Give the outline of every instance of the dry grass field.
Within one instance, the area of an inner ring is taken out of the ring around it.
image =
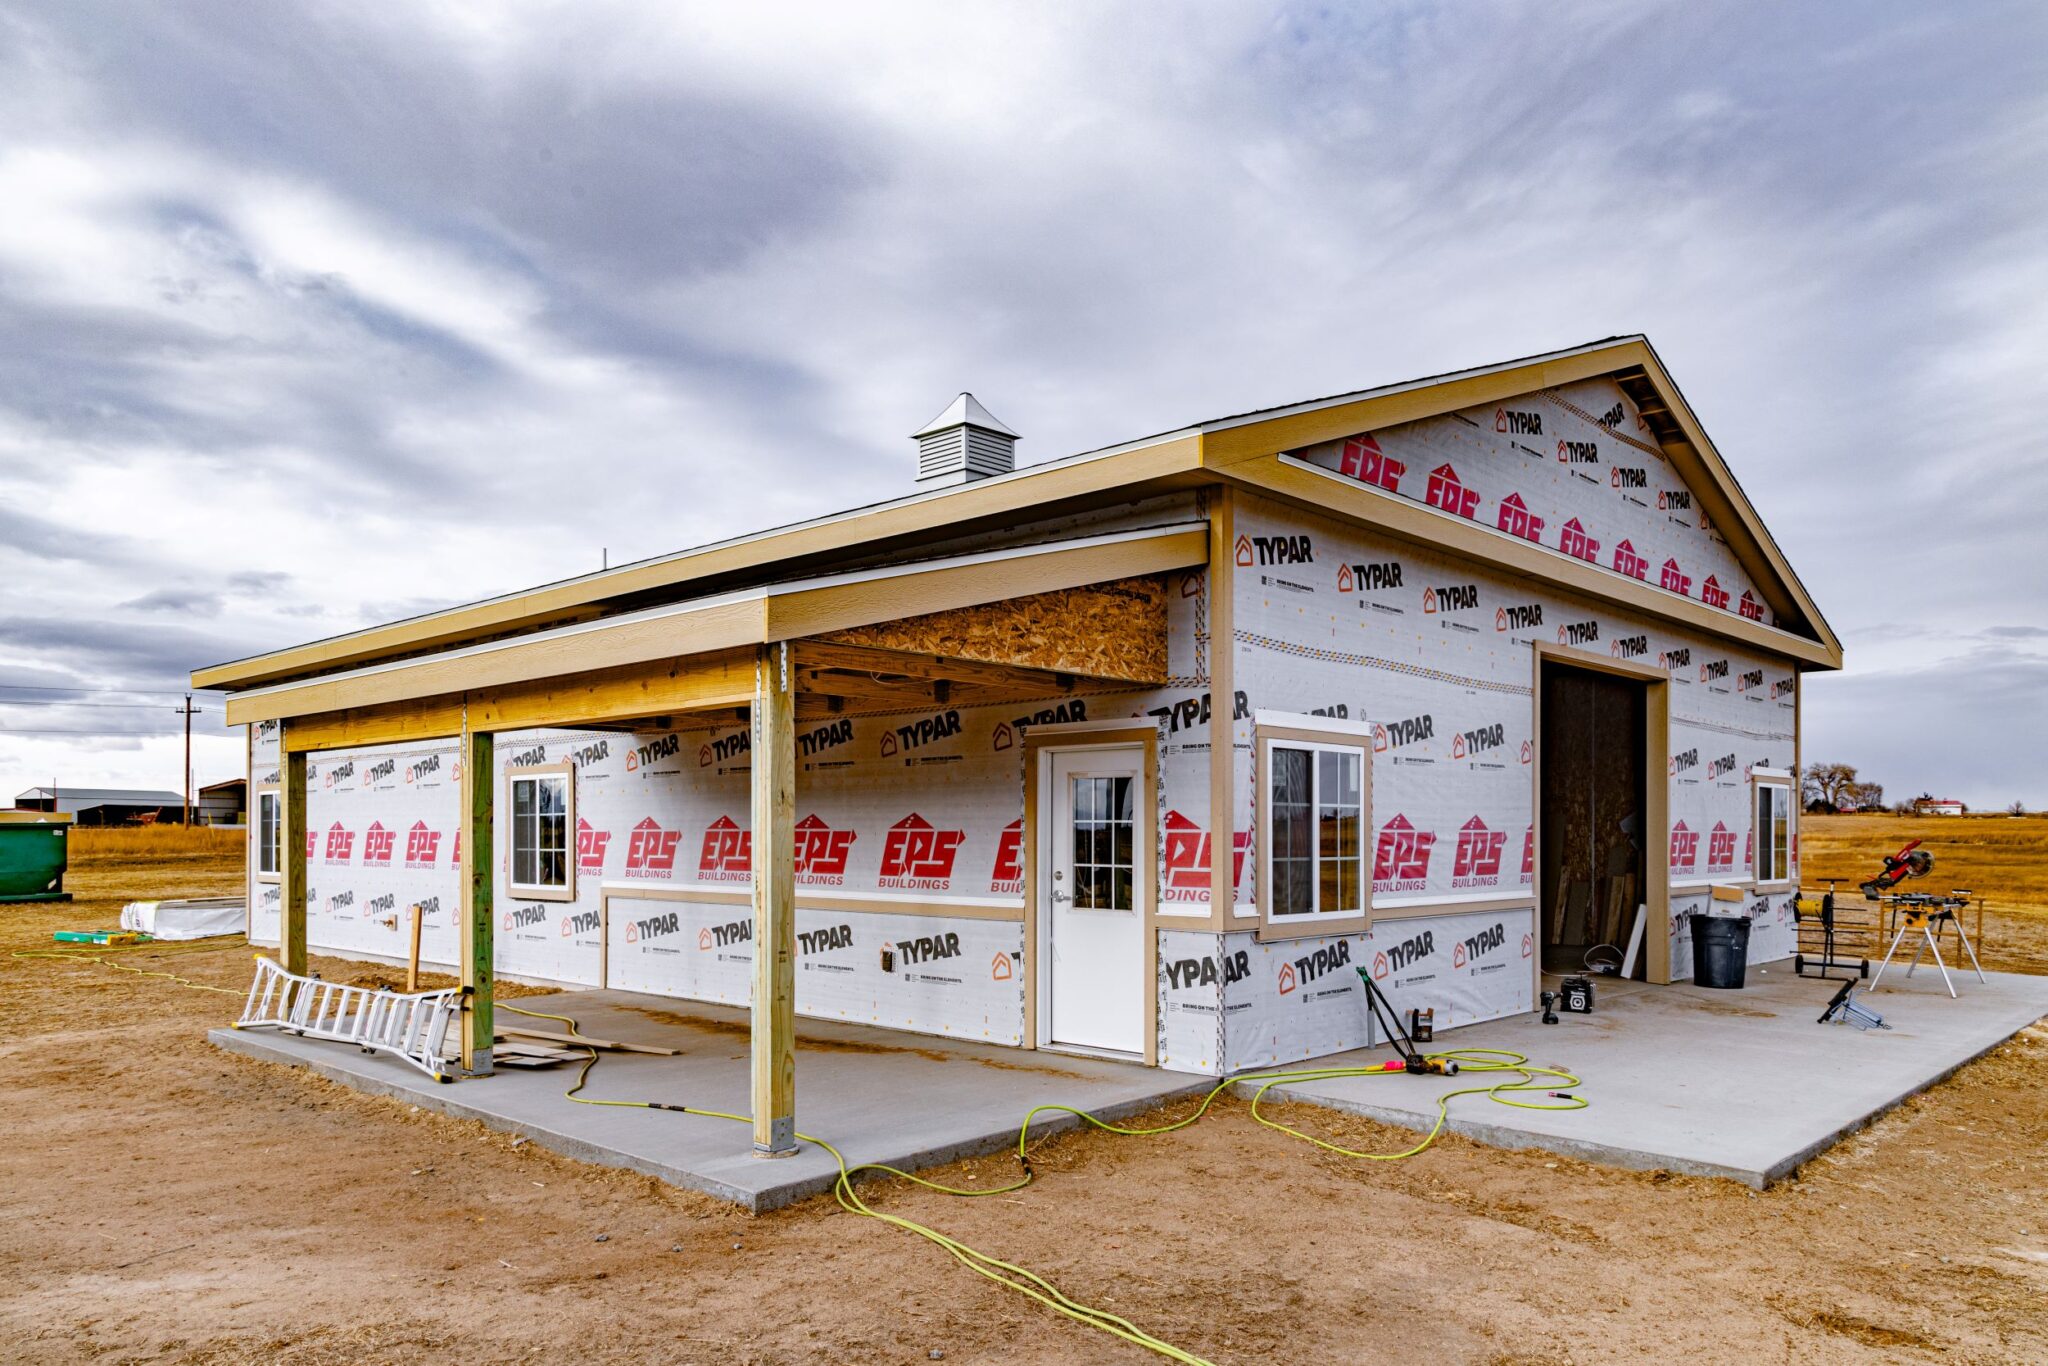
[[[1985,902],[1983,943],[1978,946],[1987,969],[2048,974],[2048,817],[1906,817],[1860,814],[1844,816],[1801,816],[1800,843],[1802,882],[1808,889],[1823,889],[1835,881],[1838,895],[1857,898],[1856,885],[1881,871],[1883,855],[1895,853],[1909,841],[1918,838],[1935,859],[1931,873],[1904,886],[1908,890],[1942,893],[1959,887],[1971,890]]]
[[[234,1015],[249,974],[241,941],[120,954],[114,967],[42,958],[52,929],[111,926],[124,899],[234,891],[239,853],[118,832],[80,839],[70,881],[76,904],[0,908],[0,1361],[316,1363],[503,1361],[812,1363],[1157,1361],[978,1280],[931,1246],[815,1200],[761,1219],[636,1174],[581,1165],[525,1141],[210,1048],[203,1032]],[[1610,1170],[1538,1152],[1502,1152],[1452,1136],[1411,1161],[1360,1164],[1264,1131],[1235,1100],[1168,1140],[1065,1134],[1033,1147],[1039,1183],[1011,1198],[958,1201],[895,1182],[874,1186],[871,1201],[1021,1264],[1212,1361],[1478,1362],[1498,1366],[1678,1359],[1708,1362],[2043,1362],[2048,1350],[2048,1031],[2039,1024],[1761,1194],[1722,1181]],[[1405,1148],[1413,1135],[1292,1106],[1281,1117],[1354,1147]],[[1831,830],[1809,826],[1860,877],[1863,845],[1888,848],[1895,825]],[[1005,1175],[984,1158],[931,1173],[959,1185]],[[390,971],[316,958],[323,975],[358,979]],[[1953,865],[1937,842],[1937,879]]]
[[[110,867],[124,862],[198,860],[210,865],[222,860],[239,861],[247,834],[244,829],[203,826],[186,827],[174,824],[152,824],[131,826],[75,827],[69,836],[72,861]]]

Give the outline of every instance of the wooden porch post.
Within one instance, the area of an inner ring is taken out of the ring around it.
[[[795,769],[793,660],[788,642],[763,646],[757,657],[751,740],[751,851],[755,960],[751,1026],[752,1104],[755,1155],[763,1157],[791,1156],[798,1150],[794,1124],[794,873],[793,824]]]
[[[280,726],[281,775],[280,886],[280,927],[279,962],[286,972],[303,976],[307,970],[307,906],[306,883],[307,857],[307,753],[289,748],[287,732]]]
[[[493,863],[493,821],[495,782],[492,734],[471,732],[465,714],[460,745],[462,818],[460,835],[463,864],[460,933],[460,981],[465,993],[461,1024],[461,1064],[466,1075],[488,1075],[493,1071],[494,1013]]]

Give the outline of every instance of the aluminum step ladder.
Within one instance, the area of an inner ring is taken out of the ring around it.
[[[386,1053],[444,1083],[455,1079],[442,1050],[448,1026],[460,1007],[461,987],[411,993],[326,982],[316,977],[290,974],[272,959],[257,954],[255,974],[243,1014],[232,1026],[238,1029],[275,1028],[309,1038],[352,1044],[368,1052]]]

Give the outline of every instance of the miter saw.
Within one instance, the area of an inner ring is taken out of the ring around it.
[[[1919,848],[1921,841],[1917,839],[1906,844],[1897,854],[1883,857],[1884,870],[1877,876],[1860,884],[1860,889],[1866,898],[1873,901],[1882,899],[1883,894],[1907,879],[1925,876],[1933,866],[1932,854]]]

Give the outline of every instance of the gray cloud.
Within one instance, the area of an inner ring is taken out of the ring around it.
[[[2022,2],[1943,7],[1244,5],[1202,12],[1027,5],[780,8],[741,16],[618,3],[510,12],[85,2],[0,14],[0,336],[0,421],[0,670],[175,688],[187,668],[728,535],[875,500],[907,487],[907,431],[970,386],[1044,459],[1222,414],[1639,330],[1648,332],[1849,648],[1850,672],[1809,689],[1808,753],[1931,771],[1968,799],[2048,801],[2037,643],[2048,636],[2038,521],[2048,483],[2037,435],[2048,335],[2048,11]],[[0,775],[41,757],[0,742]]]
[[[119,605],[123,608],[147,612],[160,612],[205,617],[218,616],[222,609],[222,600],[217,593],[182,589],[159,589]]]

